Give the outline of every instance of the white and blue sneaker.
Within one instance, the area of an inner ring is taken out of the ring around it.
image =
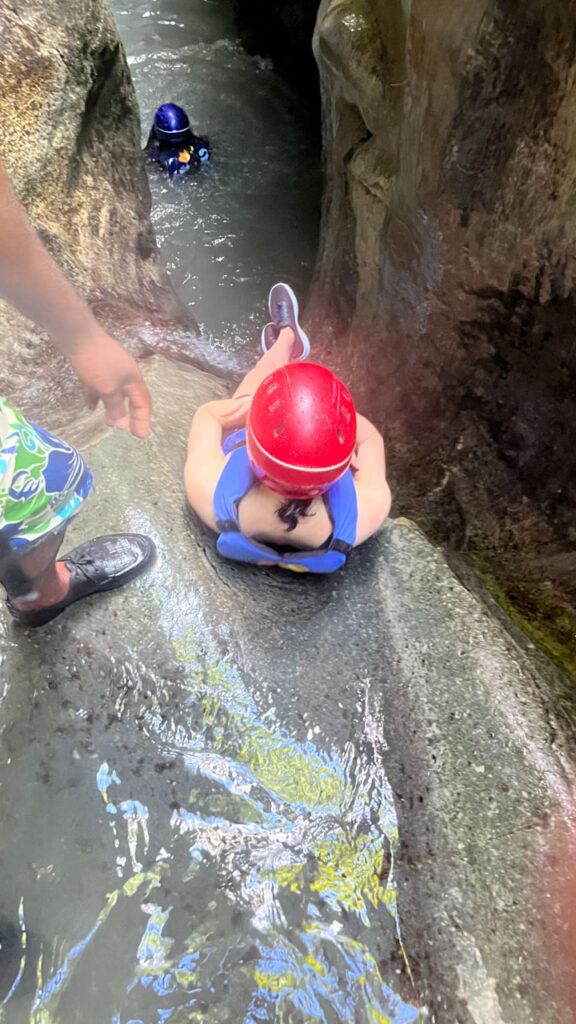
[[[277,339],[280,330],[285,327],[291,328],[295,335],[295,339],[292,358],[296,361],[304,360],[310,354],[310,343],[308,337],[298,322],[299,307],[296,296],[289,285],[282,283],[276,283],[270,291],[268,301],[269,310],[273,322],[269,323],[262,329],[261,344],[263,351],[267,352]]]

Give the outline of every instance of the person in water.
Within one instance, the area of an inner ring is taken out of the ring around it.
[[[139,534],[108,535],[85,542],[60,559],[58,554],[67,527],[80,510],[91,488],[92,475],[79,452],[65,442],[28,421],[4,398],[0,398],[0,582],[7,592],[9,613],[22,625],[35,627],[50,621],[72,603],[91,594],[121,587],[143,573],[153,562],[156,548],[150,539]],[[151,401],[136,361],[97,322],[87,306],[61,272],[29,222],[0,163],[0,296],[50,334],[55,345],[68,359],[89,396],[90,405],[103,401],[108,425],[130,429],[134,436],[144,438],[149,429]]]
[[[157,109],[145,150],[150,160],[159,163],[170,176],[188,174],[192,169],[196,169],[210,160],[210,148],[208,140],[197,136],[193,133],[188,116],[184,109],[174,103],[164,103]]]
[[[263,356],[242,381],[232,399],[207,402],[196,411],[189,434],[185,476],[186,499],[203,522],[218,533],[217,548],[223,557],[259,565],[273,565],[299,572],[329,573],[344,565],[350,551],[378,530],[390,512],[391,496],[386,477],[384,442],[378,430],[364,417],[357,414],[348,389],[328,368],[307,362],[311,344],[298,322],[298,302],[291,288],[279,282],[270,290],[269,307],[272,320],[262,331]]]

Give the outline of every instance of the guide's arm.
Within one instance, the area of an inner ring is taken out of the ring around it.
[[[87,305],[64,276],[28,220],[26,212],[15,196],[6,172],[0,163],[0,296],[50,334],[55,345],[68,359],[87,391],[89,403],[95,406],[100,399],[104,404],[107,422],[110,426],[129,427],[135,436],[144,437],[149,430],[151,401],[136,361],[97,322]]]

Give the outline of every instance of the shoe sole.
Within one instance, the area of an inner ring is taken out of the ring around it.
[[[261,347],[264,354],[269,351],[277,339],[276,337],[272,340],[270,345],[267,345],[266,340],[267,333],[269,329],[273,329],[277,326],[273,323],[267,323],[263,328],[261,334]]]
[[[25,628],[36,628],[49,623],[74,604],[86,598],[109,592],[127,585],[136,579],[152,566],[157,556],[157,548],[149,538],[145,538],[149,545],[149,552],[138,565],[127,571],[120,576],[110,578],[89,592],[77,596],[44,610],[26,612],[9,608],[10,612],[14,619],[15,623]],[[66,564],[66,556],[61,560]]]

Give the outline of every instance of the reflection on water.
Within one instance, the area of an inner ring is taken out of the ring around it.
[[[161,102],[174,101],[185,107],[197,132],[209,136],[213,152],[212,162],[198,173],[172,182],[153,164],[149,176],[153,201],[152,222],[172,281],[203,329],[206,352],[214,361],[229,365],[252,361],[262,325],[267,321],[265,305],[270,285],[286,277],[303,298],[311,276],[317,242],[320,190],[318,143],[306,137],[292,108],[296,101],[275,75],[267,62],[248,56],[238,41],[228,0],[114,0],[112,6],[125,47],[138,96],[144,143],[156,108]]]
[[[198,1021],[215,1022],[370,1022],[406,1024],[423,1018],[397,996],[382,975],[400,971],[402,952],[398,926],[393,866],[397,835],[392,797],[374,743],[384,743],[366,695],[363,736],[344,751],[324,751],[312,741],[297,743],[278,725],[273,712],[262,713],[230,663],[201,664],[194,635],[185,631],[175,642],[175,651],[186,676],[176,689],[157,680],[154,688],[133,675],[131,686],[119,695],[113,714],[128,727],[138,726],[150,756],[144,770],[164,775],[171,797],[161,829],[157,812],[147,806],[144,782],[142,795],[123,783],[122,771],[110,760],[95,764],[92,783],[101,795],[110,869],[119,876],[117,887],[108,893],[87,931],[71,947],[58,950],[49,965],[40,953],[35,964],[36,989],[29,1015],[11,1018],[8,1010],[18,998],[18,976],[5,1002],[6,1021],[27,1019],[33,1024],[69,1024],[61,999],[75,982],[74,1004],[81,997],[82,960],[94,952],[99,971],[106,964],[105,945],[114,954],[115,991],[107,996],[114,1024]],[[95,1021],[99,996],[87,993],[86,1019]],[[165,613],[165,629],[173,632]]]
[[[397,818],[380,754],[386,748],[377,694],[368,683],[335,680],[327,705],[304,725],[287,727],[286,707],[294,696],[305,705],[309,682],[300,671],[267,686],[220,652],[226,633],[216,630],[203,587],[209,578],[180,567],[179,553],[160,543],[160,566],[125,597],[129,611],[124,624],[121,599],[100,604],[42,642],[3,638],[0,653],[9,668],[0,752],[0,788],[3,829],[0,865],[9,885],[0,889],[0,918],[11,925],[7,956],[0,948],[0,1024],[185,1024],[261,1024],[409,1024],[426,1016],[399,996],[411,990],[397,913],[394,862],[397,845]],[[330,721],[350,713],[349,740],[329,740]],[[152,522],[135,506],[133,526],[154,535]]]

